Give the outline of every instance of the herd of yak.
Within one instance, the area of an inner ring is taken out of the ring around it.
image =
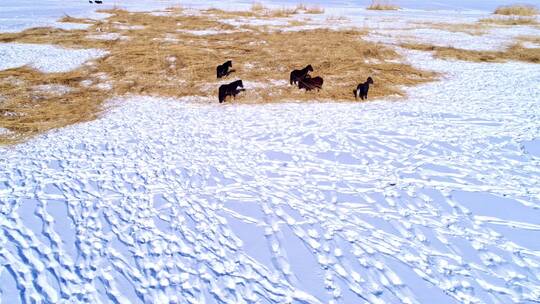
[[[312,66],[308,65],[303,69],[299,70],[295,70],[290,73],[290,85],[297,85],[299,89],[304,89],[309,92],[314,89],[321,90],[324,82],[323,77],[312,77],[309,73],[314,71]],[[227,99],[225,98],[232,96],[234,99],[240,92],[245,91],[242,80],[238,80],[231,83],[219,86],[219,102],[222,103]],[[353,92],[356,99],[361,98],[362,100],[367,99],[370,84],[374,84],[372,78],[368,77],[366,82],[359,84]],[[227,76],[234,72],[232,69],[232,61],[228,61],[217,67],[217,78],[219,79]],[[102,4],[102,0],[89,0],[89,3]]]
[[[321,90],[324,82],[323,78],[318,76],[313,78],[309,73],[314,71],[312,66],[308,65],[303,69],[299,70],[295,70],[290,73],[290,85],[297,85],[299,89],[305,89],[306,91],[310,91],[314,89]],[[228,84],[221,85],[218,92],[219,102],[223,103],[227,97],[231,97],[235,98],[240,92],[245,91],[242,80],[238,80]],[[359,84],[353,92],[356,99],[360,98],[363,100],[368,98],[369,85],[374,83],[372,78],[368,77],[366,82]],[[217,67],[217,78],[219,79],[227,76],[236,71],[232,69],[232,61],[228,61]]]

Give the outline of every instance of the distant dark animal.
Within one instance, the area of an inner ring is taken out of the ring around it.
[[[312,77],[314,78],[308,77],[306,77],[298,81],[298,85],[299,89],[305,89],[306,91],[310,91],[314,89],[320,90],[322,87],[324,81],[323,78],[319,77]]]
[[[102,1],[100,0],[95,0],[93,1],[97,4],[102,4]]]
[[[303,69],[301,70],[295,70],[291,72],[290,77],[290,83],[291,85],[299,83],[297,82],[309,76],[309,72],[313,72],[313,68],[310,64]]]
[[[358,85],[356,90],[352,91],[354,92],[355,99],[359,99],[357,98],[359,97],[363,100],[368,98],[369,85],[374,83],[372,78],[370,77],[368,77],[366,82],[362,83]]]
[[[241,91],[245,91],[242,80],[238,80],[229,84],[219,86],[219,101],[220,103],[224,102],[228,95],[229,96],[233,96],[234,99]]]
[[[234,72],[234,70],[230,70],[228,69],[232,68],[232,61],[228,61],[221,65],[220,65],[216,68],[217,72],[217,79],[227,76],[233,72]]]

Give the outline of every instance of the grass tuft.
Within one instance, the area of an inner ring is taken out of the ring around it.
[[[68,23],[90,23],[90,24],[95,22],[95,20],[84,18],[76,18],[65,14],[59,21],[59,22]]]
[[[274,9],[269,8],[264,6],[263,4],[257,2],[252,4],[251,8],[251,12],[253,12],[256,16],[274,18],[284,18],[298,13],[298,10],[294,8],[289,8],[285,7]]]
[[[372,1],[371,5],[366,8],[369,10],[396,10],[400,9],[400,7],[388,1],[382,0],[372,0]]]
[[[297,3],[296,10],[298,11],[305,12],[303,13],[310,14],[322,14],[324,13],[324,9],[318,6],[308,6],[302,3],[298,4]]]
[[[263,4],[258,2],[254,2],[251,7],[251,11],[255,12],[259,12],[263,11],[267,9]]]
[[[494,14],[500,15],[515,16],[534,16],[539,14],[539,10],[534,6],[530,5],[524,5],[516,4],[518,5],[501,6],[497,8],[494,12]]]

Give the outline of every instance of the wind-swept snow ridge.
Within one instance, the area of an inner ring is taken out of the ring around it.
[[[539,137],[540,92],[534,89],[540,72],[535,65],[518,63],[488,64],[442,61],[414,51],[407,55],[422,67],[447,73],[444,80],[410,89],[408,101],[344,104],[217,105],[192,103],[137,96],[114,107],[103,119],[62,129],[10,148],[0,148],[0,296],[18,294],[23,301],[155,302],[166,303],[317,303],[535,303],[540,297],[540,180]]]
[[[51,45],[33,44],[9,43],[0,43],[0,70],[15,68],[27,65],[46,73],[66,72],[75,69],[87,61],[104,56],[107,52],[96,49],[69,49]]]

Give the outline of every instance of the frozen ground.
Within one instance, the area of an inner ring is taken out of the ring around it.
[[[406,52],[411,63],[444,73],[442,81],[408,89],[408,100],[345,104],[299,103],[264,105],[223,105],[187,98],[179,100],[133,96],[111,102],[109,113],[99,120],[58,130],[13,147],[0,149],[0,303],[34,302],[203,303],[534,303],[540,302],[540,109],[539,66],[521,63],[482,64],[437,60],[422,52]],[[452,42],[455,32],[432,38]],[[490,43],[492,34],[476,40],[479,46]]]

